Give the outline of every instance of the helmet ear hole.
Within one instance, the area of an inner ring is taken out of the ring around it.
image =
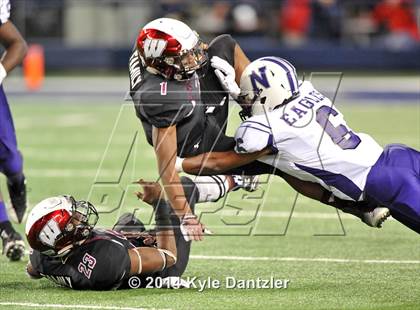
[[[70,221],[66,226],[66,231],[69,232],[73,231],[75,228],[74,224]]]

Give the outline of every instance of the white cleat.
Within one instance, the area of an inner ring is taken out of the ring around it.
[[[251,192],[255,191],[258,189],[259,185],[259,176],[257,175],[234,175],[233,177],[235,184],[235,186],[233,190],[236,190],[240,188],[246,191]]]
[[[377,207],[371,211],[365,212],[363,213],[362,220],[365,223],[369,226],[379,228],[381,228],[383,223],[390,216],[390,212],[388,208],[384,207]]]

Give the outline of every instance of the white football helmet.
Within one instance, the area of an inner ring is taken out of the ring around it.
[[[242,74],[240,82],[241,94],[238,99],[243,109],[240,113],[241,118],[246,118],[251,116],[270,112],[279,106],[291,101],[299,95],[299,86],[295,67],[286,60],[278,57],[263,57],[251,62],[245,69]]]
[[[150,73],[159,74],[168,79],[182,80],[190,78],[195,71],[203,67],[207,62],[206,44],[201,41],[198,34],[183,22],[170,18],[160,18],[150,22],[143,27],[137,39],[137,49],[143,64]]]
[[[77,201],[71,196],[58,196],[45,199],[36,205],[31,211],[28,217],[25,230],[27,239],[31,248],[37,250],[46,255],[51,256],[63,256],[67,254],[73,246],[88,238],[98,219],[98,214],[94,206],[86,201]]]

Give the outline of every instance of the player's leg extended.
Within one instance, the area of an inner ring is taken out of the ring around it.
[[[417,151],[404,145],[396,144],[392,144],[385,147],[384,151],[369,173],[365,188],[365,195],[367,200],[372,200],[379,204],[389,208],[393,217],[400,222],[420,234],[420,153]]]
[[[8,183],[9,183],[10,176],[14,175],[10,173],[21,169],[21,159],[16,162],[12,149],[16,145],[16,141],[13,124],[6,97],[5,96],[2,88],[0,85],[0,172],[4,173],[8,178]],[[9,220],[7,213],[5,204],[1,195],[0,196],[0,234],[3,244],[3,253],[11,260],[19,260],[24,254],[24,243],[20,235],[14,229]]]
[[[18,222],[21,222],[26,210],[26,191],[25,178],[23,172],[23,161],[22,156],[17,147],[17,143],[13,121],[9,106],[4,92],[2,86],[0,86],[0,170],[7,178],[7,182],[10,198],[18,220]]]

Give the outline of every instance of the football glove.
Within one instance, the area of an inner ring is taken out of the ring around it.
[[[211,59],[211,66],[215,69],[214,71],[220,82],[224,90],[228,92],[236,101],[241,91],[235,80],[235,69],[228,62],[217,56],[213,56]]]

